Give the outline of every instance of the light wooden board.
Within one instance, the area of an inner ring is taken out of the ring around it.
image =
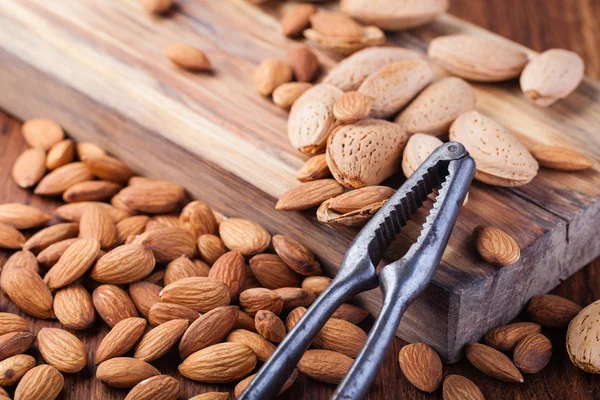
[[[306,158],[289,145],[286,132],[287,113],[256,93],[252,83],[253,68],[265,58],[284,56],[286,51],[298,44],[278,34],[277,10],[256,8],[241,0],[216,1],[205,0],[183,1],[168,18],[155,18],[146,14],[136,0],[112,2],[76,1],[28,1],[0,2],[0,63],[0,107],[23,119],[45,115],[57,120],[78,140],[91,140],[105,147],[143,174],[173,180],[185,186],[191,193],[227,215],[251,217],[274,232],[292,235],[313,249],[331,275],[356,231],[322,226],[315,221],[314,211],[295,213],[276,212],[273,207],[277,197],[296,184],[294,173]],[[460,356],[463,345],[480,337],[488,329],[513,318],[532,295],[548,291],[600,253],[600,242],[593,236],[600,221],[600,176],[597,162],[593,170],[572,174],[543,170],[531,184],[516,189],[493,188],[476,182],[472,188],[468,205],[464,207],[441,265],[430,288],[408,309],[398,333],[406,340],[429,342],[447,360],[454,361]],[[574,147],[595,160],[600,160],[600,85],[587,79],[573,96],[546,110],[528,104],[515,82],[492,85],[475,85],[478,109],[504,124],[528,143],[562,144]],[[481,261],[472,246],[471,231],[479,224],[498,226],[513,235],[523,251],[519,264],[498,270]],[[390,35],[390,43],[425,51],[429,40],[439,35],[460,32],[476,35],[492,34],[448,15],[427,26],[410,33]],[[186,41],[206,50],[214,66],[215,74],[192,74],[175,69],[163,56],[163,48],[175,41]],[[416,224],[409,226],[395,244],[390,257],[400,254],[414,241],[417,233]],[[360,301],[375,314],[378,308],[379,294],[375,291],[362,295]],[[324,53],[318,55],[326,69],[336,62]]]

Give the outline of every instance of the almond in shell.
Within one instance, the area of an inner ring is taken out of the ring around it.
[[[430,347],[423,343],[416,343],[404,346],[400,351],[398,360],[402,371],[406,378],[416,387],[420,390],[430,393],[434,392],[440,385],[442,378],[442,363],[438,354]]]
[[[245,256],[252,256],[266,250],[270,243],[271,237],[269,233],[260,225],[255,222],[249,220],[238,218],[230,218],[223,221],[219,226],[219,234],[226,247],[234,251],[238,251]]]
[[[80,238],[69,246],[60,257],[58,261],[48,272],[44,277],[44,281],[48,286],[52,290],[68,285],[81,277],[91,266],[96,261],[100,248],[100,244],[98,240],[91,238]]]
[[[353,359],[343,354],[328,350],[307,350],[299,361],[297,368],[304,374],[317,381],[334,384],[339,384],[347,373],[353,363]]]
[[[190,258],[194,256],[196,252],[196,241],[194,235],[187,229],[176,227],[165,227],[146,232],[135,239],[134,243],[139,243],[151,249],[155,257],[158,262],[170,262],[182,256]]]
[[[160,294],[161,302],[173,303],[183,305],[199,312],[207,312],[217,307],[229,304],[231,299],[229,287],[222,282],[213,278],[199,277],[185,278],[164,287]]]
[[[547,107],[559,100],[565,98],[576,89],[581,82],[584,76],[584,63],[580,56],[574,52],[561,49],[550,49],[537,56],[526,65],[520,77],[520,83],[522,91],[531,102],[536,105],[542,107]]]
[[[23,188],[28,188],[32,187],[42,179],[46,171],[46,154],[44,150],[40,148],[30,148],[21,153],[13,165],[12,174],[13,179],[17,185]]]
[[[69,373],[74,373],[83,369],[87,363],[87,353],[84,345],[77,337],[63,329],[45,327],[40,330],[37,337],[38,349],[46,362],[62,372]]]
[[[513,44],[492,38],[459,34],[439,37],[430,42],[428,53],[430,58],[451,74],[468,80],[484,82],[493,82],[502,81],[518,77],[528,61],[527,54]]]
[[[154,214],[168,213],[176,210],[182,206],[185,200],[186,196],[185,190],[180,186],[174,183],[165,181],[145,181],[127,187],[120,191],[118,195],[120,200],[126,207],[139,212]]]
[[[431,82],[432,76],[432,71],[427,61],[420,59],[411,59],[394,62],[387,65],[370,75],[363,81],[357,91],[374,99],[369,115],[374,118],[386,118],[391,116],[399,111],[426,86]]]
[[[597,322],[597,317],[600,310],[600,299],[586,307],[574,317],[569,326],[566,337],[566,349],[573,364],[583,370],[590,373],[600,373],[600,339],[600,326]]]
[[[346,56],[356,52],[367,47],[380,45],[384,43],[386,39],[385,34],[381,29],[375,26],[362,27],[362,37],[337,36],[325,34],[314,29],[306,29],[303,33],[307,39],[317,44],[324,49],[330,52]],[[334,31],[327,28],[327,32]]]
[[[0,362],[0,386],[12,386],[16,385],[26,372],[35,367],[35,360],[31,355],[19,354],[8,358]],[[1,394],[0,399],[2,399]]]
[[[137,384],[128,394],[124,400],[176,400],[179,396],[181,390],[179,381],[171,376],[165,375],[159,375],[144,380]]]
[[[443,144],[441,140],[434,136],[422,133],[414,133],[409,139],[404,150],[402,161],[402,169],[405,176],[410,177],[419,167],[437,148]]]
[[[60,195],[70,187],[77,183],[93,179],[93,176],[85,165],[81,162],[73,162],[60,167],[45,175],[35,188],[34,193],[38,195],[53,196]]]
[[[6,266],[2,272],[2,289],[15,304],[24,312],[34,317],[42,319],[47,319],[54,318],[53,305],[53,298],[51,292],[37,272],[25,266],[17,265],[7,269]]]
[[[322,10],[310,16],[310,20],[312,29],[326,36],[330,36],[357,40],[363,37],[363,27],[352,19],[341,14]]]
[[[148,362],[158,359],[168,352],[182,336],[188,327],[189,322],[184,319],[175,319],[164,323],[152,329],[142,337],[135,350],[134,357]]]
[[[65,328],[76,330],[82,330],[90,328],[95,321],[95,311],[90,293],[79,283],[74,283],[59,290],[55,293],[53,307],[57,318]]]
[[[79,224],[75,223],[59,223],[43,229],[33,235],[24,243],[23,248],[34,253],[38,253],[53,244],[68,239],[75,238],[79,232]]]
[[[62,390],[64,383],[64,378],[60,372],[55,368],[47,364],[43,364],[33,368],[26,373],[21,380],[16,388],[14,398],[18,400],[37,400],[41,399],[48,400],[52,400],[56,399]]]
[[[0,223],[0,248],[9,249],[21,249],[26,242],[25,236],[19,231],[13,227],[9,225]]]
[[[256,366],[257,360],[253,350],[248,345],[237,343],[226,342],[213,345],[200,350],[187,357],[179,367],[179,371],[183,376],[196,381],[210,383],[225,383],[238,380],[248,375]]]
[[[54,120],[39,118],[27,120],[22,126],[21,131],[25,140],[30,147],[39,148],[47,151],[54,145],[64,139],[64,132],[61,126]]]
[[[278,86],[272,93],[272,97],[274,104],[283,109],[289,109],[302,94],[308,90],[313,86],[311,83],[305,82],[287,82]]]
[[[102,340],[99,345],[95,353],[95,359],[94,364],[97,365],[109,359],[123,355],[133,348],[136,343],[143,335],[146,325],[146,321],[142,318],[133,317],[122,320],[116,324]]]
[[[342,95],[342,91],[334,86],[326,84],[319,84],[314,86],[302,94],[294,103],[291,109],[288,121],[288,137],[293,147],[304,153],[311,154],[318,154],[323,148],[331,131],[338,125],[333,114],[333,108],[335,104]]]
[[[47,213],[35,207],[18,203],[6,203],[0,205],[0,223],[3,223],[12,226],[17,229],[25,229],[42,226],[49,221],[50,217]]]
[[[122,320],[134,317],[138,317],[138,312],[133,302],[127,292],[117,286],[106,284],[97,287],[92,294],[92,298],[95,309],[108,326],[113,327]]]
[[[250,266],[254,275],[263,286],[268,289],[275,289],[283,287],[299,287],[302,280],[302,276],[288,267],[286,263],[284,263],[278,255],[264,253],[255,256],[250,259]]]
[[[537,174],[539,166],[537,162],[526,148],[511,134],[502,126],[492,119],[476,111],[472,111],[460,115],[450,127],[450,140],[462,143],[476,162],[476,168],[475,179],[492,185],[505,186],[520,186],[530,182]]]
[[[308,209],[316,206],[320,204],[324,201],[330,198],[342,194],[344,189],[342,185],[333,179],[322,179],[303,183],[285,192],[279,199],[275,206],[276,210],[287,211],[295,211]]]
[[[394,121],[400,124],[409,135],[420,133],[441,137],[447,135],[450,126],[455,119],[463,113],[473,110],[475,103],[475,95],[470,85],[462,79],[454,77],[447,77],[436,82],[427,87],[398,116]]]
[[[377,2],[376,7],[368,0],[344,0],[340,2],[340,7],[343,13],[365,24],[375,25],[383,29],[391,31],[412,29],[424,24],[432,20],[437,16],[445,12],[448,7],[448,0],[385,0]]]
[[[75,146],[72,140],[67,139],[59,142],[53,145],[48,152],[46,159],[46,166],[49,170],[53,170],[57,168],[70,163],[74,161],[75,150]]]
[[[96,374],[96,378],[101,382],[108,386],[118,388],[132,388],[140,382],[153,376],[160,375],[159,371],[151,365],[139,359],[126,357],[116,357],[103,362],[97,367]]]
[[[341,126],[332,133],[328,140],[327,155],[328,166],[336,180],[346,187],[355,188],[377,185],[394,174],[398,170],[403,149],[409,137],[399,125],[384,120],[370,119],[365,119],[352,124]]]
[[[175,43],[168,46],[165,50],[166,57],[176,65],[181,68],[191,71],[207,71],[211,69],[211,62],[203,51],[187,43]]]

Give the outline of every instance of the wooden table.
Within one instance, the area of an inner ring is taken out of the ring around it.
[[[543,50],[554,47],[568,48],[578,52],[585,60],[588,75],[598,78],[600,74],[600,28],[596,25],[600,17],[600,3],[590,0],[517,0],[493,1],[452,0],[451,12],[463,18],[537,50]],[[569,362],[564,345],[564,331],[545,331],[554,344],[554,354],[550,365],[541,373],[525,377],[525,384],[505,384],[487,377],[475,370],[466,360],[443,368],[445,374],[462,374],[473,380],[481,388],[487,399],[600,399],[600,378],[582,373]],[[20,122],[0,113],[0,186],[0,202],[22,202],[48,209],[54,208],[58,203],[30,196],[28,192],[17,187],[10,178],[10,168],[17,155],[26,147],[19,132]],[[396,338],[383,368],[372,388],[369,399],[420,399],[441,398],[441,390],[431,395],[420,392],[410,385],[403,376],[398,366],[397,355],[404,342]],[[585,306],[600,297],[600,259],[596,261],[560,285],[555,291]],[[65,399],[123,399],[127,391],[110,389],[96,382],[92,376],[94,370],[91,364],[84,371],[74,375],[66,375],[65,389],[61,396]],[[315,382],[300,376],[294,386],[280,398],[289,399],[326,399],[332,394],[333,386]],[[176,356],[167,356],[154,364],[163,372],[181,378],[183,385],[182,399],[207,391],[232,389],[233,385],[225,386],[201,385],[182,378],[177,372]],[[89,349],[96,349],[99,340],[107,331],[105,324],[99,323],[93,329],[80,335]],[[19,312],[2,293],[0,300],[0,311]],[[44,326],[61,324],[35,321],[29,317],[31,331],[36,332]]]

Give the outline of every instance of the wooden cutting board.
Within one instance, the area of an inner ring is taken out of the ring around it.
[[[0,107],[23,119],[43,116],[55,119],[76,139],[96,142],[125,161],[141,174],[173,180],[185,186],[192,194],[227,215],[253,218],[272,232],[293,236],[314,250],[329,274],[333,274],[356,231],[320,225],[311,212],[275,212],[276,198],[296,184],[294,173],[306,158],[289,145],[286,132],[287,113],[256,93],[251,80],[255,66],[266,58],[281,57],[299,43],[287,39],[278,32],[278,10],[257,8],[241,0],[214,1],[208,0],[179,1],[177,9],[164,19],[146,15],[137,0],[99,2],[90,0],[49,2],[29,1],[0,2]],[[450,363],[458,359],[464,344],[479,339],[484,332],[513,318],[532,295],[546,292],[600,254],[600,241],[595,237],[600,219],[600,166],[597,161],[593,170],[568,174],[543,169],[533,182],[521,188],[497,188],[474,183],[468,204],[464,207],[434,281],[404,315],[398,334],[406,340],[428,342]],[[600,158],[600,83],[587,79],[571,97],[545,110],[527,103],[516,82],[475,86],[478,110],[500,121],[529,145],[540,143],[571,146],[599,162]],[[494,225],[510,233],[523,249],[520,261],[512,266],[497,270],[479,259],[470,236],[476,225]],[[416,31],[388,35],[390,44],[426,51],[428,41],[439,35],[457,33],[485,36],[493,34],[448,15]],[[214,74],[192,74],[175,69],[162,54],[167,44],[186,41],[206,50],[213,64]],[[418,223],[407,226],[388,257],[398,257],[418,236]],[[362,295],[359,301],[376,315],[381,300],[377,290]],[[326,69],[337,61],[323,53],[318,56]]]

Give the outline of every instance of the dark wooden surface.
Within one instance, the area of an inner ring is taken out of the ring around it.
[[[553,47],[572,48],[585,58],[588,75],[600,77],[600,27],[596,24],[600,17],[600,4],[592,0],[523,0],[487,1],[453,0],[451,11],[457,15],[537,50],[542,50]],[[525,384],[505,384],[486,377],[464,361],[444,368],[444,374],[457,373],[465,375],[477,383],[488,399],[600,399],[600,378],[582,373],[570,364],[564,348],[564,331],[545,331],[554,343],[554,354],[550,365],[539,374],[525,377]],[[2,115],[0,122],[0,202],[21,201],[47,208],[53,208],[50,202],[31,197],[29,193],[16,187],[10,179],[10,166],[24,146],[23,140],[18,133],[18,122]],[[372,389],[369,399],[430,398],[441,398],[441,390],[429,396],[413,388],[401,374],[396,359],[403,342],[396,339],[383,368]],[[555,292],[585,305],[600,298],[600,262],[596,261],[560,285]],[[66,385],[62,395],[66,399],[119,399],[124,397],[125,391],[108,390],[93,380],[91,362],[84,372],[74,375],[66,375]],[[282,398],[293,399],[307,398],[325,399],[333,392],[333,386],[317,383],[301,377]],[[183,379],[184,387],[183,399],[198,393],[216,388],[193,383]],[[99,323],[98,330],[91,330],[84,339],[89,350],[96,347],[99,339],[107,330]],[[155,364],[162,372],[176,375],[177,362],[167,357]],[[17,311],[11,303],[4,296],[0,300],[0,310]],[[34,322],[30,318],[32,331],[37,332],[44,323]],[[218,389],[227,389],[233,386],[222,386]]]

